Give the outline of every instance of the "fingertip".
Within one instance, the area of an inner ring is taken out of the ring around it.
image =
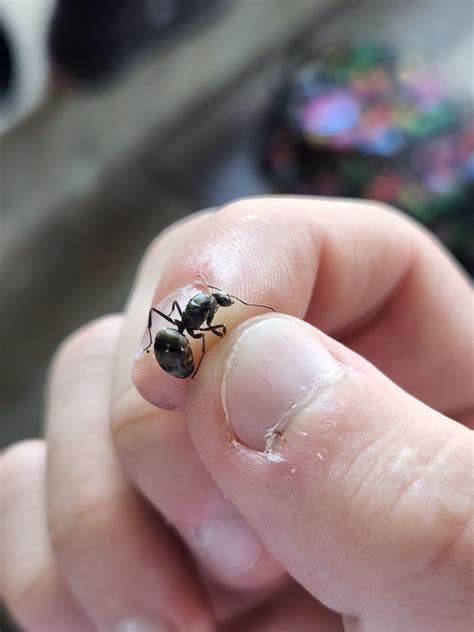
[[[132,379],[135,386],[140,395],[149,403],[161,409],[173,411],[182,411],[184,408],[187,389],[187,380],[181,380],[167,374],[161,369],[154,357],[153,353],[148,353],[134,362],[132,369]]]

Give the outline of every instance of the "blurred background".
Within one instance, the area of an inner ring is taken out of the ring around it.
[[[425,161],[449,163],[448,177],[457,174],[453,148],[464,152],[459,160],[466,176],[474,172],[472,129],[468,114],[474,95],[474,9],[471,0],[401,0],[396,3],[373,0],[113,0],[2,0],[0,19],[1,294],[0,325],[3,353],[1,443],[5,444],[40,432],[42,388],[48,363],[55,346],[70,332],[93,317],[122,309],[137,264],[146,245],[164,226],[200,208],[219,205],[238,197],[279,191],[358,195],[392,200],[394,182],[407,167],[404,149],[432,140],[431,126],[445,139]],[[473,196],[464,181],[453,199],[457,209],[462,205],[465,221],[456,227],[464,237],[463,264],[470,265],[467,247],[472,245]],[[366,121],[353,121],[363,83],[368,78],[373,106]],[[347,168],[360,169],[371,160],[371,187],[348,186]],[[392,145],[403,125],[389,121],[394,100],[408,116],[402,148]],[[323,170],[341,171],[344,182],[329,182]],[[422,87],[416,106],[404,92]],[[401,85],[399,74],[410,74],[411,85]],[[372,129],[383,130],[382,136],[368,139]],[[429,60],[427,70],[419,58],[420,52]],[[345,134],[352,124],[358,138]],[[425,207],[421,220],[432,220]]]
[[[438,233],[470,273],[473,269],[474,137],[472,110],[474,99],[474,4],[469,0],[80,0],[0,0],[0,201],[1,205],[0,326],[2,361],[0,445],[41,433],[42,390],[49,360],[56,346],[69,333],[92,318],[122,309],[137,265],[147,243],[168,224],[198,209],[221,205],[237,197],[277,192],[316,193],[386,200],[408,211]]]

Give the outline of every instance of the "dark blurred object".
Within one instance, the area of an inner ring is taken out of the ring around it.
[[[452,251],[470,273],[474,275],[474,118],[468,115],[464,106],[450,96],[419,56],[412,54],[396,54],[384,46],[360,45],[340,48],[314,56],[299,64],[281,93],[267,120],[263,157],[266,172],[279,190],[293,193],[353,197],[382,201],[406,211],[431,228]]]
[[[22,632],[16,623],[14,623],[7,612],[2,603],[0,603],[0,632]]]
[[[46,96],[48,81],[48,62],[46,46],[47,35],[55,0],[43,0],[35,2],[18,2],[18,0],[0,0],[0,134],[8,131],[40,106]]]
[[[9,95],[11,83],[13,79],[13,63],[11,45],[9,41],[9,36],[5,29],[4,25],[0,25],[0,98],[4,98],[5,94]]]
[[[59,0],[50,34],[50,51],[55,64],[68,77],[82,83],[97,83],[113,75],[127,63],[136,53],[193,19],[212,6],[221,4],[224,0]]]

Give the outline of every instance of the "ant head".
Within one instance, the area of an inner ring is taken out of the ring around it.
[[[234,304],[234,302],[231,297],[227,294],[219,291],[220,292],[213,292],[213,294],[212,294],[216,300],[219,306],[226,307],[227,307]]]

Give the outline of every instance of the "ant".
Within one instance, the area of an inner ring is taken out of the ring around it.
[[[157,362],[164,371],[178,378],[195,377],[199,369],[205,353],[205,333],[209,332],[219,337],[226,335],[227,330],[224,324],[213,324],[213,320],[219,307],[228,307],[234,304],[235,299],[245,305],[265,308],[275,312],[274,308],[266,305],[249,303],[237,297],[224,292],[215,286],[209,285],[202,275],[196,275],[208,289],[208,292],[201,292],[192,297],[183,311],[177,301],[173,302],[171,312],[167,315],[155,308],[150,308],[147,328],[149,336],[149,344],[142,350],[148,353],[153,341],[151,331],[152,315],[154,311],[174,326],[160,329],[156,334],[154,341],[154,352]],[[188,334],[192,339],[202,339],[202,355],[195,370],[191,346],[184,333]],[[171,316],[176,309],[180,317],[172,320]],[[206,327],[201,326],[206,323]]]

